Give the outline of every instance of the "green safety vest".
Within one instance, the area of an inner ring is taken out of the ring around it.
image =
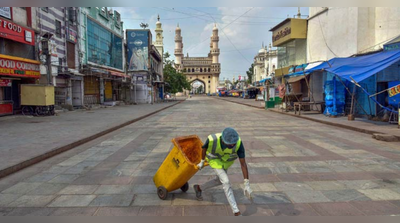
[[[206,159],[210,166],[215,169],[223,169],[227,170],[234,162],[238,157],[237,152],[239,149],[241,143],[241,139],[239,138],[236,144],[236,148],[227,148],[223,150],[221,147],[221,133],[216,133],[218,134],[213,134],[208,136],[209,143],[208,146],[206,154]]]

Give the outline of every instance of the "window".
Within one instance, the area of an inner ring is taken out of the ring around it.
[[[75,14],[76,12],[74,8],[72,7],[68,7],[68,20],[70,24],[73,24],[75,21],[75,16],[76,18]]]
[[[192,72],[194,72],[194,68],[192,68]]]
[[[204,79],[205,79],[204,75],[203,78]]]
[[[208,83],[211,83],[211,81],[208,81]]]
[[[48,12],[49,7],[41,7],[42,10],[46,12]]]
[[[189,78],[192,79],[192,77]]]
[[[107,29],[92,20],[93,19],[88,18],[87,26],[88,48],[88,61],[101,65],[112,67],[123,70],[122,62],[123,60],[122,55],[122,38],[114,34]]]
[[[203,70],[204,69],[200,68],[200,72],[203,72]]]
[[[59,39],[60,37],[61,39],[61,22],[57,20],[55,20],[56,30],[55,29],[56,35]]]
[[[210,72],[210,68],[208,68],[208,72]]]
[[[212,76],[208,76],[209,80],[211,77]]]
[[[64,72],[63,71],[62,67],[63,65],[63,60],[64,59],[60,58],[58,60],[59,63],[58,68],[58,73]]]

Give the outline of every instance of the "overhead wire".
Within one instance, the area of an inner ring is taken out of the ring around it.
[[[251,8],[241,15],[234,20],[229,23],[225,26],[221,28],[221,32],[222,31],[226,28],[232,24],[244,15],[246,14],[254,8]],[[187,51],[189,51],[190,49],[194,49],[193,48],[198,46],[207,40],[209,40],[209,38],[208,38],[206,39],[205,39],[198,44],[188,48]],[[199,10],[195,9],[193,10],[199,11],[203,13],[206,13]],[[215,19],[213,19],[215,23],[216,23]],[[192,7],[191,9],[193,9]]]
[[[236,50],[247,62],[251,64],[251,63],[237,48],[233,43],[228,36],[221,27],[220,27],[222,32],[223,32],[224,35]],[[215,22],[217,26],[220,26],[213,17],[212,16],[211,14],[210,16]],[[252,10],[255,7],[253,7],[251,8],[244,13],[245,14]],[[236,21],[238,19],[237,17]]]

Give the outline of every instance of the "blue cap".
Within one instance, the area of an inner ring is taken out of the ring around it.
[[[233,128],[227,127],[229,128],[225,128],[222,133],[222,139],[225,144],[236,144],[239,139],[239,136],[237,132]]]

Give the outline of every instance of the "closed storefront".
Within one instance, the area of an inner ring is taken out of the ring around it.
[[[65,105],[66,103],[67,96],[68,92],[67,90],[68,86],[68,79],[62,78],[56,78],[55,93],[54,91],[55,97],[55,104],[58,105]]]
[[[105,80],[105,101],[112,101],[113,99],[113,93],[112,82],[108,80]]]
[[[81,103],[83,102],[82,97],[83,94],[82,89],[82,81],[80,80],[73,80],[71,81],[72,87],[72,105],[75,107],[80,107],[84,104]]]
[[[85,76],[84,79],[84,103],[87,104],[99,104],[100,102],[100,87],[99,78],[94,76]]]
[[[40,62],[32,60],[0,54],[0,115],[14,114],[21,109],[20,100],[21,102],[20,93],[20,84],[34,84],[36,79],[40,79],[40,71],[39,66]]]

